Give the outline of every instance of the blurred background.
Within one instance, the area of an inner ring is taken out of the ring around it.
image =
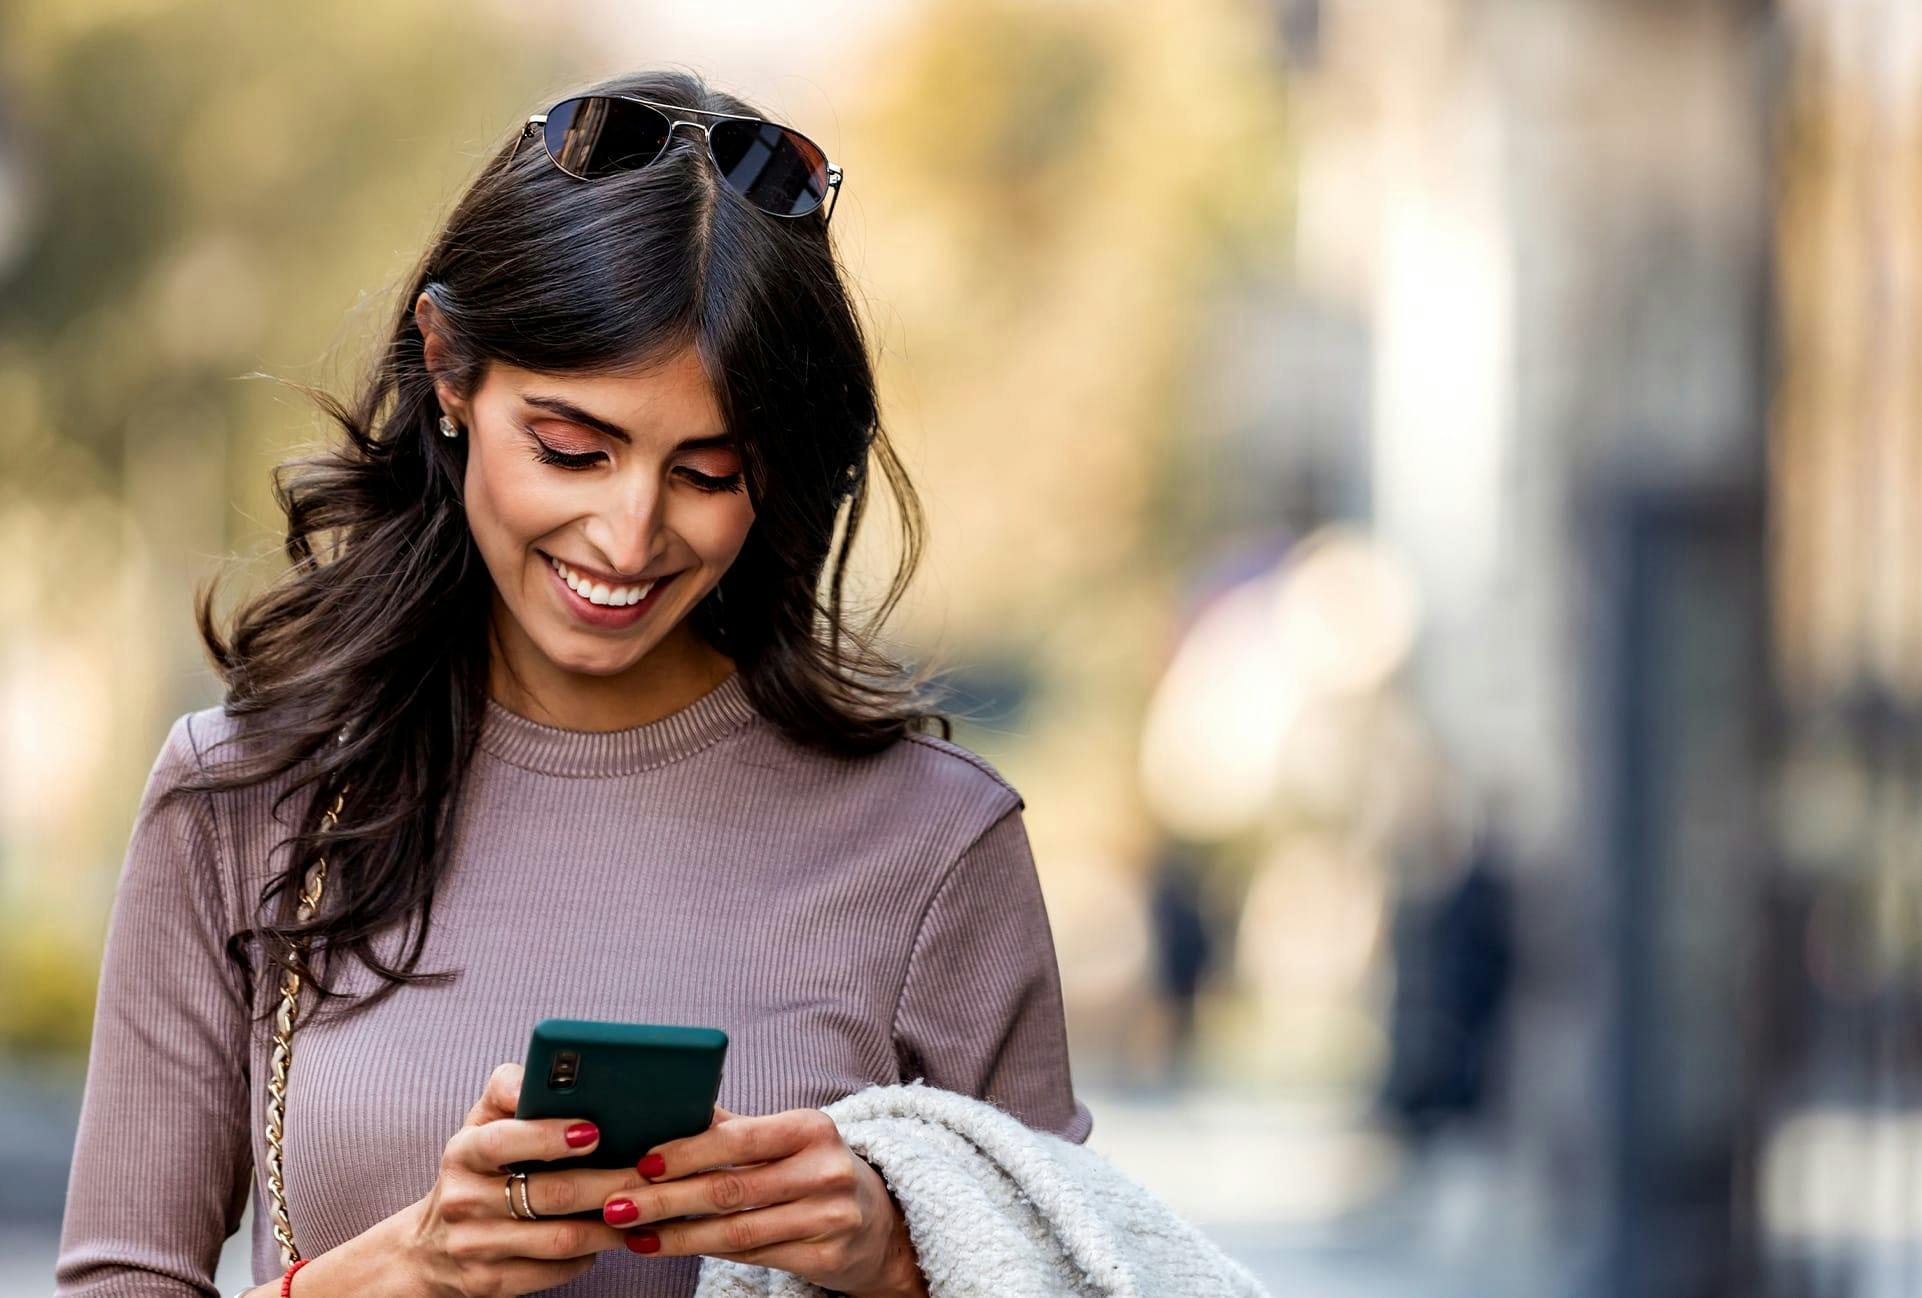
[[[141,785],[174,716],[219,701],[189,616],[192,587],[231,564],[225,607],[279,563],[269,469],[325,432],[310,406],[254,370],[344,389],[392,309],[395,283],[474,170],[524,118],[591,76],[678,62],[809,132],[847,172],[833,229],[876,345],[887,418],[929,507],[933,547],[893,637],[906,656],[951,665],[979,719],[956,733],[1020,786],[1058,943],[1079,1086],[1097,1116],[1091,1143],[1188,1214],[1285,1296],[1922,1295],[1922,562],[1922,5],[1903,0],[979,0],[241,6],[198,0],[12,0],[0,9],[0,1179],[0,1295],[49,1288],[106,918]],[[220,1277],[243,1285],[242,1227]]]

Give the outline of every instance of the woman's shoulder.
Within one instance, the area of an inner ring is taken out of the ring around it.
[[[181,712],[172,719],[152,761],[140,799],[138,815],[143,819],[156,818],[198,834],[213,835],[220,817],[215,808],[218,795],[201,787],[209,774],[209,749],[221,739],[232,736],[234,724],[216,707]]]
[[[877,832],[892,824],[923,833],[933,826],[966,842],[1026,802],[1017,787],[991,760],[960,743],[917,731],[909,731],[877,752],[856,756],[835,755],[781,738],[774,740],[786,757],[768,760],[768,749],[752,745],[740,756],[753,767],[754,786],[780,814],[808,814],[826,805],[834,809],[829,819],[850,832]]]
[[[178,714],[170,725],[156,761],[156,772],[163,770],[183,776],[190,774],[217,774],[221,766],[247,756],[257,748],[259,742],[251,736],[244,718],[229,715],[221,704],[216,704]]]
[[[184,783],[201,785],[249,765],[262,754],[266,743],[244,717],[230,715],[221,704],[179,712],[168,726],[150,770],[143,803],[150,803]],[[243,796],[251,799],[264,791],[271,796],[298,776],[291,769],[274,777],[199,792],[191,800],[216,822],[226,820],[232,813],[214,810]]]
[[[908,750],[907,760],[917,776],[971,795],[973,800],[992,805],[1010,803],[1015,807],[1025,807],[1025,801],[1014,784],[988,759],[959,743],[920,732],[908,732],[895,748]]]
[[[168,907],[183,907],[181,923],[206,923],[206,932],[223,936],[239,931],[231,811],[224,807],[221,793],[206,789],[212,745],[236,732],[234,722],[217,706],[175,714],[158,744],[135,812],[119,883],[124,905],[151,913],[172,914]]]
[[[155,796],[189,780],[202,778],[207,770],[204,754],[212,742],[232,733],[232,721],[224,716],[220,707],[216,706],[183,712],[174,717],[161,741],[149,775],[148,794]]]

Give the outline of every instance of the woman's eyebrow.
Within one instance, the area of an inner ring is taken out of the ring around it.
[[[521,392],[519,396],[526,403],[548,411],[560,417],[591,427],[624,443],[632,445],[632,438],[625,429],[561,397],[545,394]],[[675,446],[676,451],[706,448],[733,448],[737,439],[730,433],[713,435],[684,439]]]

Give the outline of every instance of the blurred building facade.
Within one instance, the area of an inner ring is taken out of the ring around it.
[[[1359,519],[1420,595],[1420,632],[1403,680],[1448,791],[1372,857],[1403,926],[1469,906],[1470,842],[1493,833],[1504,846],[1497,874],[1513,889],[1513,926],[1480,936],[1487,969],[1511,972],[1498,1075],[1462,1114],[1491,1189],[1479,1217],[1434,1247],[1499,1249],[1555,1292],[1597,1294],[1755,1293],[1766,1255],[1756,1184],[1774,1078],[1764,1067],[1771,1011],[1755,994],[1770,959],[1772,680],[1766,567],[1772,227],[1771,113],[1780,89],[1780,17],[1764,4],[1610,0],[1333,1],[1282,5],[1300,111],[1296,263],[1266,340],[1318,339],[1335,392],[1360,375],[1351,404],[1299,393],[1300,355],[1279,362],[1270,427],[1337,510]],[[1409,961],[1421,944],[1396,943],[1394,978],[1438,981],[1459,964]],[[1407,993],[1378,1015],[1405,1034]],[[1456,1053],[1485,1049],[1464,1034],[1458,1014]],[[1391,1090],[1406,1047],[1387,1050]]]
[[[1916,859],[1922,748],[1922,439],[1911,346],[1918,321],[1917,133],[1922,127],[1922,9],[1904,3],[1580,2],[1340,3],[1283,5],[1303,103],[1297,276],[1276,314],[1348,343],[1342,364],[1367,373],[1360,463],[1307,401],[1275,423],[1414,576],[1423,616],[1408,679],[1479,824],[1494,819],[1520,899],[1515,995],[1492,1123],[1479,1137],[1517,1194],[1500,1219],[1520,1257],[1551,1239],[1555,1291],[1603,1294],[1912,1293],[1922,1281]]]
[[[1786,1293],[1900,1294],[1922,1289],[1922,861],[1922,431],[1922,380],[1915,365],[1922,301],[1922,10],[1899,0],[1794,0],[1781,6],[1789,55],[1779,108],[1774,265],[1781,364],[1772,415],[1770,494],[1774,646],[1782,706],[1774,824],[1781,868],[1772,878],[1766,1124],[1759,1175],[1760,1207]]]

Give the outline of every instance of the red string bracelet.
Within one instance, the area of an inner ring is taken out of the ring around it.
[[[280,1286],[280,1298],[290,1298],[290,1291],[291,1281],[294,1273],[307,1263],[311,1259],[301,1259],[292,1263],[284,1274]]]

